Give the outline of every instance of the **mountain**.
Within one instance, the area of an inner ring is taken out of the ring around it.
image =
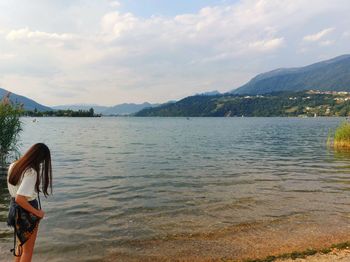
[[[86,111],[90,109],[91,108],[93,108],[95,113],[98,114],[107,115],[105,116],[112,115],[129,115],[137,112],[145,108],[158,106],[158,104],[151,104],[146,102],[141,104],[127,103],[120,104],[113,106],[110,107],[106,106],[101,106],[93,104],[82,104],[64,105],[54,106],[51,108],[58,110],[65,110],[69,109],[75,111],[82,110]]]
[[[175,103],[158,106],[159,107],[145,109],[135,114],[135,116],[146,117],[153,117],[155,116],[164,117],[239,117],[246,116],[251,117],[300,116],[304,117],[309,116],[350,116],[350,92],[318,91],[300,91],[298,92],[281,92],[264,95],[245,95],[227,94],[215,96],[203,96],[199,95],[195,96],[187,97]]]
[[[137,112],[146,108],[149,108],[158,106],[158,104],[151,104],[147,102],[140,104],[129,103],[125,103],[113,106],[108,108],[104,111],[101,113],[104,115],[129,115]]]
[[[197,95],[193,96],[187,97],[177,102],[163,104],[157,107],[153,108],[147,108],[140,111],[135,114],[135,116],[149,117],[158,116],[208,116],[215,108],[215,103],[213,103],[213,97],[204,95]]]
[[[10,98],[11,101],[15,103],[19,103],[24,105],[24,109],[32,111],[36,109],[41,112],[44,111],[48,111],[52,110],[51,108],[38,103],[33,100],[28,98],[24,96],[18,95],[14,93],[11,93]],[[0,99],[10,91],[0,88]]]
[[[278,69],[258,75],[252,79],[246,84],[230,92],[234,94],[245,94],[249,95],[264,94],[282,91],[293,91],[293,92],[305,90],[336,91],[350,91],[350,55],[343,55],[332,59],[320,62],[303,67],[295,68],[286,68]]]
[[[306,115],[311,113],[317,115],[333,115],[346,116],[350,115],[350,55],[343,55],[338,57],[306,66],[297,68],[286,68],[278,69],[258,75],[252,79],[246,84],[237,89],[225,94],[220,94],[212,93],[213,95],[198,94],[198,95],[187,97],[175,103],[169,104],[164,104],[154,108],[144,109],[134,115],[139,116],[242,116],[287,116]],[[306,90],[316,90],[311,92]]]

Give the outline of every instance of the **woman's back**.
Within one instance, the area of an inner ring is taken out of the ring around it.
[[[9,181],[9,177],[13,168],[13,167],[16,163],[17,162],[13,162],[9,167],[8,171],[7,180],[7,184],[9,192],[11,196],[11,197],[15,198],[17,194],[22,195],[28,198],[28,202],[29,201],[36,199],[38,194],[37,193],[35,189],[35,185],[37,180],[37,173],[33,168],[29,168],[24,172],[19,181],[16,185],[12,185]]]

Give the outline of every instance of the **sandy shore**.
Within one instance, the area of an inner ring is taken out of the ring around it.
[[[345,262],[349,261],[350,262],[350,251],[349,249],[341,250],[335,249],[330,252],[331,253],[325,254],[318,254],[320,253],[310,256],[309,256],[304,259],[286,259],[282,260],[280,259],[274,261],[278,262],[325,262],[340,261]]]
[[[344,262],[350,261],[350,249],[332,249],[329,253],[325,254],[318,253],[314,255],[308,256],[306,258],[288,259],[277,259],[272,261],[279,262],[331,262],[335,261],[335,262],[339,261]],[[0,247],[0,252],[1,262],[13,262],[13,257],[4,246]],[[219,259],[221,260],[213,259],[203,259],[197,258],[196,262],[197,261],[206,262],[213,261],[226,261],[228,262],[239,261],[241,260]],[[179,260],[175,259],[174,260],[170,259],[158,260],[161,261],[193,261],[190,259],[183,258]],[[37,255],[34,256],[34,261],[41,262],[46,260],[41,258]],[[131,261],[152,261],[147,258],[139,258]],[[119,258],[109,258],[108,261],[124,261]]]
[[[331,247],[333,244],[347,242],[350,236],[345,226],[339,228],[337,223],[332,223],[326,224],[322,227],[312,222],[289,223],[283,220],[278,220],[273,223],[249,224],[243,224],[238,227],[227,228],[209,233],[190,235],[186,234],[174,235],[169,236],[163,239],[158,239],[143,241],[133,241],[123,246],[117,246],[108,250],[105,261],[139,261],[196,261],[200,262],[205,261],[246,261],[250,259],[261,260],[269,256],[274,256],[278,257],[282,254],[286,254],[294,252],[303,252],[306,250],[322,250]],[[342,255],[344,251],[340,251],[339,256],[328,254],[320,257],[326,259],[323,261],[336,261],[335,258],[344,259]],[[347,260],[349,256],[345,256]]]
[[[227,227],[212,231],[190,234],[186,233],[166,235],[162,238],[146,239],[142,240],[137,239],[107,247],[100,258],[91,261],[103,261],[107,262],[116,261],[130,262],[147,261],[157,262],[164,261],[201,262],[208,261],[245,261],[254,259],[258,261],[270,261],[263,259],[269,256],[281,257],[281,254],[289,254],[293,252],[303,253],[307,250],[327,250],[327,254],[317,253],[300,260],[269,260],[273,261],[350,261],[350,238],[347,219],[334,221],[326,223],[322,226],[305,216],[296,215],[287,219],[278,219],[271,221],[265,221],[241,224]],[[8,249],[12,246],[12,241],[0,245],[0,253],[1,261],[10,261]],[[39,252],[35,256],[35,261],[53,261],[52,258],[58,258],[53,254]],[[58,262],[76,258],[76,253],[65,253]],[[293,256],[283,256],[288,258]]]
[[[348,249],[345,250],[333,249],[330,253],[326,254],[317,253],[317,254],[310,256],[305,257],[307,258],[287,259],[277,259],[272,261],[277,262],[339,262],[350,262],[350,250]],[[214,262],[218,261],[222,262],[226,261],[227,262],[245,262],[241,260],[219,259],[220,260],[215,259],[211,260],[206,259],[200,260],[202,259],[199,259],[195,261],[208,262]],[[181,259],[167,260],[160,260],[169,262],[173,261],[182,262],[186,262],[193,261],[190,259]],[[141,261],[153,261],[151,260],[145,259],[147,260],[139,260],[135,259],[134,262]],[[107,261],[120,261],[117,259],[115,260],[111,259]]]
[[[13,257],[9,251],[12,246],[9,245],[11,244],[5,243],[7,244],[1,243],[0,244],[0,259],[1,257],[0,261],[3,262],[7,262],[15,260],[13,258]]]

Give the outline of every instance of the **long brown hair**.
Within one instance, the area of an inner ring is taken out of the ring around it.
[[[51,156],[49,148],[45,144],[41,143],[37,143],[32,146],[16,163],[13,167],[9,176],[9,183],[13,185],[17,185],[22,175],[27,169],[32,168],[36,171],[37,175],[37,179],[35,187],[38,193],[42,191],[38,187],[41,183],[41,187],[43,194],[44,192],[45,198],[48,194],[48,187],[50,187],[50,192],[52,195],[52,177]]]

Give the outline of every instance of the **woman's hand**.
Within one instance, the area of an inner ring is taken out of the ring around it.
[[[26,197],[21,195],[16,195],[15,202],[16,200],[16,203],[29,212],[40,218],[43,218],[44,216],[44,212],[41,210],[37,209],[30,205]]]
[[[33,214],[36,216],[41,219],[43,218],[45,214],[44,211],[40,210],[38,210]]]

